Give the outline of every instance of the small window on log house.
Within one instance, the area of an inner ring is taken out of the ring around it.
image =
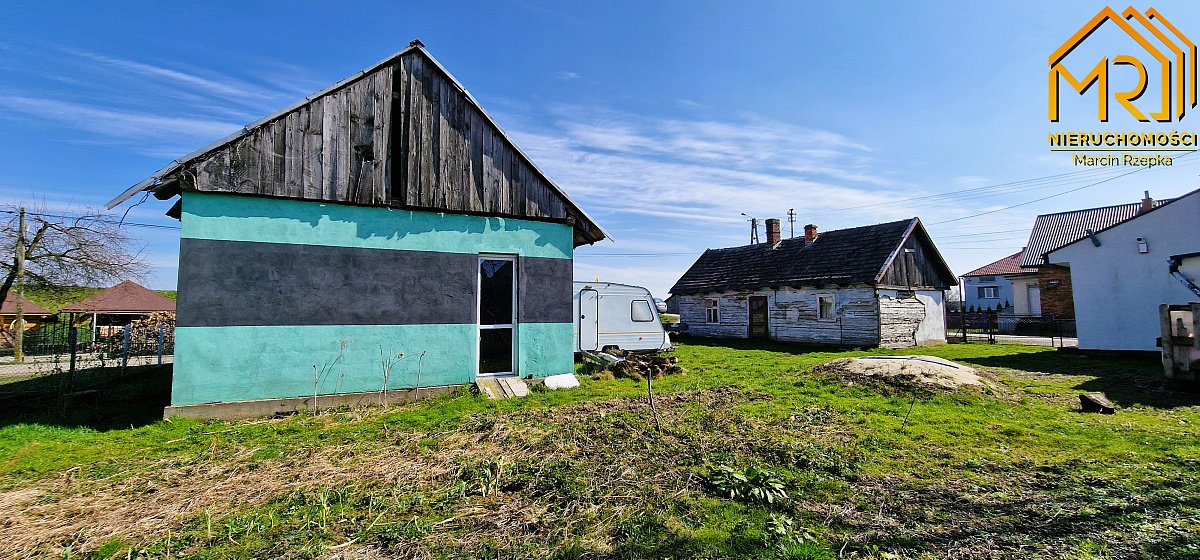
[[[719,308],[717,299],[705,299],[706,309],[706,322],[712,324],[719,323]]]
[[[834,320],[834,295],[818,295],[818,320]]]
[[[905,281],[907,287],[912,287],[919,284],[919,275],[916,264],[915,255],[915,251],[912,249],[904,249]]]

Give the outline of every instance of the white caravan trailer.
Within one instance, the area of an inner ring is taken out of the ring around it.
[[[657,314],[653,297],[647,289],[642,287],[608,282],[577,282],[573,282],[573,303],[575,314],[575,352],[595,351],[614,346],[626,351],[653,351],[670,349],[671,344]]]

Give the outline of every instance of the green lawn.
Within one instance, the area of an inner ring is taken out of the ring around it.
[[[0,412],[0,532],[9,555],[49,557],[534,558],[1200,558],[1200,395],[1164,391],[1158,363],[1093,359],[1018,345],[951,345],[890,353],[928,353],[981,368],[995,387],[958,393],[846,380],[812,369],[830,359],[869,352],[834,352],[776,344],[692,339],[676,352],[687,373],[655,381],[656,404],[664,430],[657,431],[644,385],[630,380],[590,380],[572,391],[536,391],[527,399],[496,402],[467,393],[405,406],[306,414],[280,419],[234,422],[174,420],[118,429],[123,422],[142,423],[162,401],[166,378],[149,373],[119,411],[92,408],[66,416],[42,412],[36,424],[18,423],[25,411]],[[1122,409],[1112,416],[1080,413],[1076,394],[1104,390]]]

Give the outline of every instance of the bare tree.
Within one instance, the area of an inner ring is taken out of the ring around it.
[[[0,302],[6,297],[15,284],[25,283],[46,287],[59,287],[107,283],[128,278],[141,278],[146,270],[143,255],[144,245],[134,239],[116,218],[90,210],[79,216],[67,216],[54,213],[10,207],[0,207],[0,254],[10,255],[0,259]],[[17,251],[23,246],[23,263]],[[25,218],[25,231],[21,231],[23,213]],[[19,277],[19,270],[23,270],[23,277]]]

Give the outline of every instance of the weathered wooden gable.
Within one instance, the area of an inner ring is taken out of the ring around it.
[[[905,289],[923,289],[942,290],[957,284],[957,280],[934,245],[930,237],[918,220],[913,220],[912,225],[898,249],[892,254],[879,275],[875,284],[880,287],[887,287]]]
[[[244,132],[186,159],[141,185],[165,200],[183,191],[220,192],[261,196],[558,221],[574,224],[576,245],[602,240],[604,233],[523,154],[459,84],[421,47],[414,47],[277,115],[247,126]]]

